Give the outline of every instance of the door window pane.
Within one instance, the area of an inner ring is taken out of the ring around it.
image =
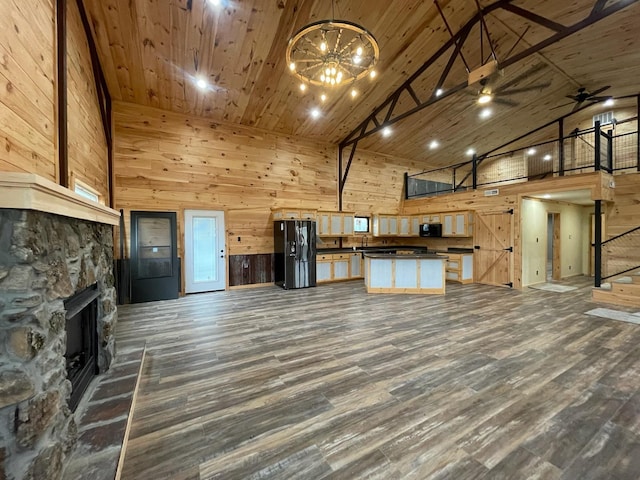
[[[209,217],[194,217],[192,226],[193,230],[193,279],[195,283],[200,282],[218,281],[218,274],[216,261],[217,255],[216,219]]]
[[[145,278],[164,277],[172,275],[172,264],[171,253],[172,249],[171,234],[171,224],[169,219],[165,218],[148,218],[143,217],[138,219],[137,229],[138,249],[138,274],[140,278]]]

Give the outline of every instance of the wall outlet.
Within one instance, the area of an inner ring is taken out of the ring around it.
[[[539,274],[539,272],[537,269],[536,271],[536,276],[540,275]]]
[[[572,268],[570,264],[568,268],[570,271]]]

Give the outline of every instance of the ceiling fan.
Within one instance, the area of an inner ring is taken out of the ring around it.
[[[608,96],[597,96],[601,93],[605,91],[611,87],[609,86],[603,86],[591,92],[588,92],[585,87],[580,87],[575,95],[566,95],[566,97],[574,101],[552,108],[553,109],[564,107],[571,104],[575,102],[572,112],[573,112],[581,108],[583,103],[588,101],[594,103],[607,100],[613,97]]]
[[[466,92],[469,94],[477,97],[477,102],[481,105],[491,103],[491,102],[510,106],[517,106],[519,103],[511,99],[504,97],[532,91],[541,90],[551,85],[551,82],[545,82],[518,88],[511,88],[546,67],[544,64],[538,64],[508,81],[494,88],[492,85],[501,75],[497,72],[492,75],[479,80],[480,88],[477,92]]]

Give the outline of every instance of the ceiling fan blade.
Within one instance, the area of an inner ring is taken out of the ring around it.
[[[606,96],[592,96],[587,100],[595,102],[605,101],[613,98],[614,97]]]
[[[551,85],[550,81],[549,83],[538,84],[520,88],[510,89],[505,91],[501,89],[496,92],[496,94],[503,95],[509,95],[523,93],[532,91],[541,90]]]
[[[584,102],[584,100],[581,100],[576,103],[572,110],[572,112],[574,112],[580,109],[580,108]]]
[[[531,68],[513,78],[502,85],[496,91],[500,91],[508,89],[510,86],[514,85],[536,73],[546,68],[546,66],[543,62],[535,65]]]
[[[569,106],[567,105],[571,105],[575,102],[571,102],[569,103],[568,103],[560,105],[550,108],[550,110],[558,109],[564,107]]]
[[[577,102],[578,100],[579,102],[579,100],[578,96],[572,95],[566,95],[565,98],[567,98]]]
[[[505,105],[510,106],[517,106],[520,104],[514,101],[502,98],[494,98],[492,101],[493,103]]]
[[[600,93],[610,88],[610,86],[604,86],[592,92],[590,92],[589,97],[593,97],[598,95]]]

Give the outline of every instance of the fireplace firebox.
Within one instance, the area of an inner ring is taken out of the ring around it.
[[[66,363],[67,377],[72,386],[71,397],[69,403],[69,408],[74,411],[93,377],[99,373],[97,357],[97,299],[99,295],[96,283],[69,298],[64,303],[66,314],[66,325],[67,341],[65,357]]]

